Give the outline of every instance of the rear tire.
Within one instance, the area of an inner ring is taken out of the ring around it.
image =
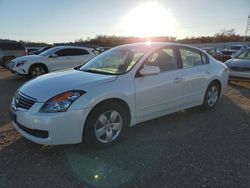
[[[202,107],[207,110],[213,109],[216,105],[218,102],[220,95],[221,90],[220,85],[216,82],[212,82],[208,87],[205,94]]]
[[[109,146],[118,141],[124,133],[129,122],[128,113],[127,113],[125,108],[120,104],[116,102],[108,101],[110,102],[105,102],[98,105],[91,111],[85,123],[83,134],[83,139],[88,145],[96,147],[104,147]]]
[[[34,78],[44,74],[48,73],[48,71],[46,67],[47,66],[45,66],[41,64],[34,64],[36,65],[32,65],[29,70],[29,77]]]

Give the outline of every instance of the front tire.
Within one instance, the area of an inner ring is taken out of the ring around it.
[[[29,77],[34,78],[47,73],[48,71],[46,67],[44,65],[38,64],[36,66],[36,64],[32,66],[29,70]]]
[[[203,108],[209,110],[209,109],[213,109],[216,105],[219,99],[221,90],[219,84],[216,82],[212,82],[208,87],[205,94],[203,102]]]
[[[111,102],[105,102],[100,104],[93,109],[89,115],[86,121],[83,134],[84,141],[89,145],[97,147],[103,147],[108,146],[118,141],[124,133],[126,128],[128,125],[128,119],[129,119],[126,111],[121,104],[120,104],[116,102],[109,101]]]

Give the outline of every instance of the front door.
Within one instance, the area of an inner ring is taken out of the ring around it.
[[[167,111],[170,111],[182,105],[183,88],[185,90],[185,81],[182,77],[182,70],[178,61],[176,49],[169,47],[167,47],[156,51],[144,62],[143,66],[158,66],[161,72],[157,75],[143,76],[137,76],[135,79],[135,94],[136,116],[139,118],[145,116],[163,113]]]

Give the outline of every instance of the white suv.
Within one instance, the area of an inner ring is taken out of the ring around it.
[[[95,57],[95,54],[89,48],[70,46],[57,46],[59,47],[54,47],[41,53],[38,55],[31,55],[17,58],[11,61],[10,65],[10,69],[15,73],[22,75],[28,75],[31,77],[36,77],[46,73],[55,71],[63,69],[74,68],[80,66],[84,64],[94,57]]]

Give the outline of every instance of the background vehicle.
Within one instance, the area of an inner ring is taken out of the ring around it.
[[[36,50],[31,52],[29,55],[37,55],[53,47],[54,46],[46,46],[42,47]]]
[[[26,47],[26,49],[29,56],[30,54],[31,56],[32,52],[39,50],[39,48],[37,47]]]
[[[99,47],[94,50],[98,51],[99,55],[100,54],[112,48],[110,47]]]
[[[79,70],[70,70],[38,77],[23,85],[16,93],[12,101],[11,112],[13,119],[13,124],[17,130],[25,137],[37,143],[44,144],[63,144],[78,143],[83,140],[90,144],[100,146],[105,146],[113,143],[120,138],[128,126],[131,126],[144,121],[191,107],[201,105],[207,109],[211,109],[215,107],[228,82],[228,76],[227,67],[202,51],[198,49],[185,45],[170,43],[152,43],[149,45],[142,43],[116,47],[108,51],[97,56],[86,64]]]
[[[239,52],[244,50],[248,47],[245,45],[232,45],[228,47],[228,49],[238,51]]]
[[[17,58],[11,61],[10,65],[10,69],[14,72],[18,74],[24,75],[28,75],[31,77],[35,77],[46,73],[64,69],[72,68],[80,66],[84,64],[94,57],[95,57],[95,54],[90,49],[82,47],[66,46],[59,46],[47,50],[43,52],[38,55],[31,55],[23,57]]]
[[[0,42],[0,65],[6,68],[8,68],[10,61],[15,58],[18,57],[27,55],[27,51],[21,43],[15,42]]]
[[[250,80],[250,48],[247,48],[247,49],[243,51],[238,55],[232,59],[231,59],[226,62],[225,63],[229,70],[230,79],[242,79],[246,80],[246,79]]]
[[[201,49],[205,51],[216,59],[220,61],[222,61],[222,54],[217,48],[213,47],[204,47],[206,48]]]
[[[224,62],[232,58],[238,54],[239,52],[236,50],[223,50],[221,51],[222,55],[222,59],[221,57],[222,61],[223,62]]]

